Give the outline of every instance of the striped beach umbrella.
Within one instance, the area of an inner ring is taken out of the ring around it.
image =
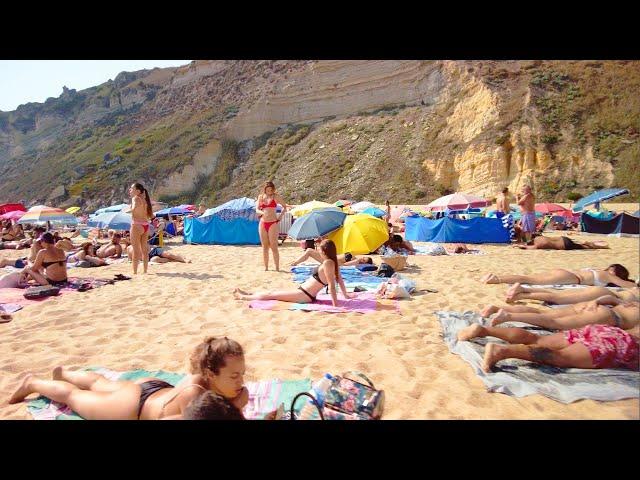
[[[18,223],[22,224],[29,223],[44,223],[48,222],[62,224],[77,224],[78,222],[77,218],[61,209],[39,205],[30,208],[20,219]]]

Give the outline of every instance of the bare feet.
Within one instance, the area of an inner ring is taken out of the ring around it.
[[[235,290],[234,288],[233,294],[234,298],[238,300],[244,300],[246,295],[248,295],[250,294],[238,288],[236,288]]]
[[[458,341],[467,341],[477,337],[482,336],[484,328],[479,324],[473,324],[469,326],[462,329],[458,332],[457,337]]]
[[[482,365],[482,370],[487,373],[489,373],[494,365],[501,360],[505,359],[504,352],[505,347],[501,345],[493,343],[488,343],[485,348],[485,352]]]
[[[511,320],[511,315],[503,309],[499,309],[497,314],[490,322],[491,326],[496,326],[502,323],[507,322]]]
[[[10,398],[8,402],[10,404],[14,404],[23,401],[25,397],[32,393],[30,386],[33,375],[28,373],[23,380],[18,388]]]
[[[482,317],[488,317],[493,314],[499,311],[500,308],[494,305],[488,305],[483,309],[482,309],[480,313]]]
[[[60,366],[58,366],[54,368],[52,372],[52,379],[55,380],[64,380],[63,377],[63,373],[64,367]]]
[[[526,292],[526,290],[522,287],[520,283],[514,283],[506,292],[506,301],[507,303],[511,303],[517,300],[517,298],[518,294]]]
[[[489,284],[494,284],[499,283],[498,278],[495,274],[490,273],[481,278],[481,282]]]

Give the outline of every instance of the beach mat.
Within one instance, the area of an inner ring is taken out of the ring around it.
[[[345,288],[354,288],[357,286],[369,290],[374,290],[382,283],[386,282],[388,278],[378,277],[372,272],[363,272],[359,270],[354,266],[341,266],[340,272],[345,284]],[[297,283],[302,283],[312,275],[314,265],[306,265],[302,264],[291,268],[293,275],[293,281]],[[319,266],[316,263],[315,267]]]
[[[0,313],[5,314],[11,314],[16,312],[22,309],[23,307],[24,306],[18,304],[12,303],[0,303]]]
[[[94,289],[114,282],[113,280],[88,277],[83,278],[79,277],[69,277],[66,285],[61,287],[58,295],[34,299],[27,299],[23,296],[26,289],[22,288],[0,288],[0,305],[12,304],[16,305],[25,306],[32,304],[35,302],[41,302],[61,295],[65,295],[71,292],[77,292],[79,288]]]
[[[255,382],[249,382],[245,384],[249,392],[249,401],[243,412],[247,419],[261,419],[267,414],[277,409],[281,402],[285,404],[285,410],[288,410],[295,395],[310,390],[311,384],[310,379],[290,380],[273,379]],[[41,395],[28,403],[27,409],[35,420],[82,420],[84,419],[64,404],[52,401]],[[119,372],[99,367],[92,367],[85,370],[95,371],[111,380],[127,380],[134,381],[141,378],[150,377],[158,378],[174,385],[178,383],[184,376],[183,374],[161,371],[136,370],[127,372]]]
[[[319,294],[317,298],[316,302],[307,304],[301,303],[295,303],[273,300],[254,300],[249,303],[250,308],[265,310],[289,310],[318,311],[332,313],[347,313],[351,312],[362,313],[370,313],[380,311],[386,311],[398,314],[401,314],[400,307],[398,300],[378,299],[375,294],[368,292],[357,292],[356,298],[347,300],[342,299],[340,293],[338,296],[338,307],[333,307],[330,294]]]
[[[511,396],[522,397],[534,394],[540,394],[562,403],[568,404],[583,399],[602,401],[612,401],[630,398],[638,398],[640,394],[640,373],[621,369],[589,369],[563,368],[541,365],[517,359],[502,360],[491,373],[485,373],[481,368],[485,346],[487,342],[506,343],[493,337],[479,338],[461,342],[457,342],[457,332],[471,323],[488,324],[479,314],[469,311],[463,312],[439,311],[435,313],[442,326],[444,340],[451,352],[461,356],[470,365],[486,386],[488,391],[503,393]],[[522,327],[537,334],[550,334],[554,332],[518,322],[507,322],[505,325]]]

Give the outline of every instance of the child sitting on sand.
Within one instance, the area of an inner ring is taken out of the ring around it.
[[[209,411],[215,419],[220,413],[220,409],[207,403],[211,400],[218,402],[217,397],[202,397],[202,393],[212,392],[225,399],[241,412],[249,400],[248,390],[244,386],[245,362],[243,349],[238,343],[226,337],[208,337],[196,347],[191,356],[191,374],[186,376],[175,386],[156,378],[145,378],[134,381],[112,381],[94,372],[86,371],[72,371],[63,367],[54,368],[51,380],[40,379],[28,373],[9,400],[10,404],[21,402],[32,393],[37,393],[58,402],[66,404],[83,418],[92,420],[181,419],[183,414],[203,418],[203,411]],[[190,403],[199,398],[199,402],[188,410]]]

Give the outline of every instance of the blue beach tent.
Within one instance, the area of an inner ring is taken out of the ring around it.
[[[255,200],[245,197],[232,200],[215,208],[209,209],[200,217],[186,217],[184,224],[184,243],[207,244],[236,245],[259,245],[260,241],[258,229],[259,219],[255,211]]]
[[[629,189],[617,188],[610,188],[597,191],[579,200],[572,208],[573,212],[576,213],[580,212],[587,206],[595,204],[598,209],[601,202],[602,202],[618,196],[624,195],[629,193]]]
[[[445,243],[457,242],[466,243],[510,243],[510,231],[505,228],[501,219],[480,217],[467,220],[462,220],[446,217],[435,220],[414,216],[405,218],[405,236],[407,240],[414,241]]]

